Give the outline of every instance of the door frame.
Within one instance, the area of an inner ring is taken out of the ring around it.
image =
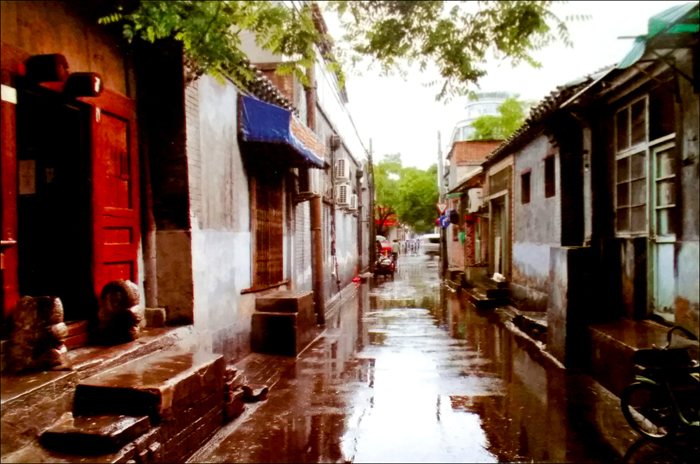
[[[662,138],[648,149],[648,194],[649,230],[647,252],[648,267],[647,272],[647,280],[648,314],[661,316],[658,306],[660,283],[659,285],[660,271],[658,254],[659,244],[665,244],[672,247],[677,241],[677,232],[663,236],[658,236],[657,207],[657,185],[658,181],[657,176],[657,152],[677,147],[674,133]],[[678,177],[675,168],[672,175],[675,188],[676,202],[672,208],[676,208],[678,193]],[[669,220],[675,226],[675,216],[672,211]],[[675,268],[674,270],[674,294],[675,292]]]
[[[101,174],[101,166],[98,139],[97,135],[100,129],[100,123],[103,112],[109,113],[128,121],[128,141],[131,158],[129,173],[131,180],[131,202],[134,218],[129,217],[136,223],[133,229],[132,246],[137,249],[129,251],[135,254],[135,265],[133,271],[134,282],[137,286],[139,282],[138,255],[141,228],[140,219],[140,168],[138,152],[137,118],[136,113],[136,101],[109,89],[104,89],[101,95],[97,97],[81,97],[77,99],[90,105],[90,159],[91,165],[90,194],[92,229],[92,269],[93,287],[98,300],[100,295],[102,288],[108,281],[104,273],[105,252],[104,217],[103,207],[100,203],[100,197],[94,184],[95,178]],[[121,213],[114,211],[115,217],[120,217]]]

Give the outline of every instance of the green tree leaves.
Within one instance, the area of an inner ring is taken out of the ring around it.
[[[307,83],[306,69],[315,63],[316,56],[314,45],[324,39],[315,26],[312,8],[306,4],[298,9],[290,8],[279,2],[235,1],[156,1],[142,0],[128,13],[119,5],[116,12],[99,19],[100,24],[122,23],[124,37],[129,41],[139,39],[150,42],[165,38],[172,38],[182,43],[188,68],[196,75],[207,73],[219,78],[226,76],[243,86],[255,76],[247,66],[248,58],[241,48],[241,31],[249,31],[255,34],[257,46],[287,58],[284,71],[294,73],[301,82]]]
[[[416,63],[422,71],[435,64],[442,78],[431,85],[441,85],[436,99],[444,99],[467,94],[486,72],[483,68],[487,51],[492,50],[498,59],[507,58],[515,65],[522,61],[538,66],[531,53],[558,39],[571,45],[567,25],[552,12],[553,1],[480,1],[476,2],[410,1],[333,1],[323,4],[325,8],[338,13],[345,31],[344,39],[331,51],[332,40],[325,32],[315,12],[318,8],[311,2],[230,1],[180,1],[120,0],[115,12],[100,19],[101,24],[121,23],[126,40],[142,39],[151,42],[170,36],[183,44],[187,65],[196,76],[206,73],[219,77],[227,76],[242,85],[254,77],[247,65],[247,57],[242,51],[240,33],[245,30],[255,33],[257,44],[272,53],[286,57],[288,62],[279,71],[293,74],[303,83],[307,83],[305,70],[315,63],[317,48],[321,50],[331,70],[336,73],[341,86],[345,78],[339,62],[348,66],[361,66],[365,57],[379,65],[384,74],[396,72],[405,76],[407,67]],[[575,16],[566,20],[581,20],[587,18]]]
[[[395,214],[400,222],[409,226],[417,233],[426,233],[433,229],[436,213],[436,205],[438,198],[437,175],[437,166],[433,165],[427,170],[423,170],[413,167],[403,167],[400,154],[392,154],[384,157],[374,168],[376,200],[375,205],[375,219],[379,221],[378,232],[381,236],[386,232],[385,221],[391,214]]]
[[[473,140],[504,140],[517,130],[523,123],[525,119],[525,110],[527,103],[519,101],[515,97],[510,97],[498,107],[499,115],[483,115],[476,119],[471,125],[476,129],[471,138]]]
[[[352,57],[351,62],[358,63],[362,57],[368,57],[379,64],[383,73],[388,74],[414,64],[424,71],[430,62],[436,64],[442,78],[442,86],[436,98],[443,99],[467,94],[470,87],[486,74],[483,68],[487,50],[492,50],[498,59],[507,58],[515,65],[523,61],[539,67],[531,53],[558,39],[567,45],[571,44],[566,23],[552,12],[553,1],[481,1],[477,2],[409,1],[330,1],[328,8],[338,13],[346,32],[343,38],[349,49],[343,54]]]

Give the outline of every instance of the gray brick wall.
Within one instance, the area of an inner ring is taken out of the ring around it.
[[[186,87],[185,94],[186,133],[189,175],[190,197],[190,213],[195,219],[201,229],[202,227],[202,211],[201,170],[200,128],[199,99],[199,85],[197,80],[196,80]]]

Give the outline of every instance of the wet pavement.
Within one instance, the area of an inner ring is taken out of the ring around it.
[[[327,330],[281,376],[265,402],[259,403],[219,433],[211,443],[192,457],[191,462],[621,462],[697,462],[698,447],[680,444],[669,447],[640,441],[619,413],[619,401],[583,374],[559,369],[531,344],[523,343],[502,326],[492,312],[478,311],[456,293],[441,285],[437,277],[437,261],[419,257],[401,257],[396,278],[357,286],[357,293],[328,314]]]

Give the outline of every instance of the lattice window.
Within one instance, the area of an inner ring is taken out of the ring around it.
[[[615,197],[616,229],[618,233],[645,233],[647,229],[647,127],[646,119],[647,111],[647,98],[643,97],[618,111],[615,116]]]

